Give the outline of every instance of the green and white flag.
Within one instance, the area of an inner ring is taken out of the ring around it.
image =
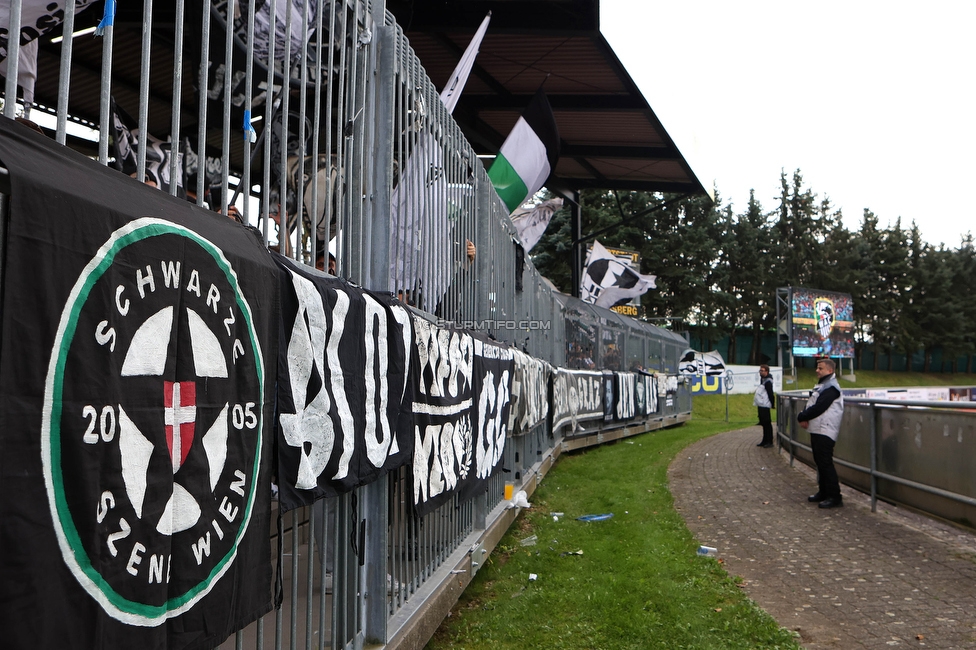
[[[559,153],[559,136],[551,108],[541,87],[528,107],[519,119],[506,139],[488,173],[490,180],[510,212],[514,212],[526,198],[536,193],[544,184],[554,169]]]

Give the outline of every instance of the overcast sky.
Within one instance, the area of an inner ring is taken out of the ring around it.
[[[779,171],[801,169],[806,186],[843,209],[845,226],[857,230],[864,208],[872,209],[884,226],[901,216],[904,226],[916,220],[927,242],[957,247],[961,234],[976,230],[976,201],[972,196],[976,162],[976,3],[968,0],[917,2],[860,0],[805,2],[794,0],[681,0],[673,3],[650,0],[601,0],[601,30],[704,186],[716,185],[724,205],[731,201],[736,214],[744,211],[752,187],[766,211],[778,206]]]

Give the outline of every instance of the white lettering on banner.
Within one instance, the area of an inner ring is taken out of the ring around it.
[[[423,503],[457,486],[458,482],[465,479],[468,475],[472,456],[472,439],[470,417],[465,414],[458,419],[441,424],[429,424],[424,427],[415,426],[415,442],[413,463],[414,483],[414,503]]]
[[[312,282],[293,273],[291,277],[299,305],[288,344],[287,363],[296,414],[282,413],[280,419],[284,439],[286,443],[301,450],[296,487],[300,489],[311,489],[316,487],[319,476],[325,468],[332,454],[335,443],[335,433],[329,413],[331,406],[329,394],[323,385],[309,402],[306,390],[314,368],[324,372],[326,340],[326,321],[324,307],[320,296]]]
[[[334,304],[327,320],[326,301],[313,281],[293,272],[291,278],[299,306],[288,344],[287,357],[291,388],[296,414],[282,413],[280,419],[284,439],[288,445],[302,449],[295,488],[312,490],[317,484],[323,472],[338,452],[337,468],[330,480],[340,480],[348,477],[356,445],[365,445],[366,458],[375,468],[382,468],[390,457],[401,452],[396,443],[396,423],[390,421],[389,410],[391,397],[402,402],[406,390],[407,372],[396,386],[390,387],[390,328],[393,323],[383,305],[370,295],[362,293],[365,307],[364,367],[348,368],[340,361],[340,347],[350,309],[351,297],[345,290],[333,290]],[[347,397],[346,375],[354,376],[363,373],[365,388],[364,412],[365,442],[356,442],[356,422]],[[392,310],[394,319],[402,326],[403,339],[392,344],[402,347],[408,372],[413,333],[409,314],[402,308]],[[316,395],[308,395],[309,380],[316,371],[321,381]],[[333,410],[339,421],[333,422]]]
[[[365,385],[366,389],[365,438],[367,456],[374,467],[382,467],[388,455],[388,451],[394,436],[388,414],[388,392],[387,376],[389,371],[388,342],[387,336],[388,326],[386,312],[380,304],[368,294],[364,294],[366,323],[364,335],[365,351]],[[376,383],[378,378],[380,383],[378,397]]]
[[[509,370],[504,370],[501,375],[496,386],[494,373],[489,371],[483,379],[481,393],[478,397],[478,416],[479,428],[476,449],[477,478],[487,480],[492,469],[501,458],[504,448],[507,426],[503,421],[503,409],[509,401]]]
[[[181,264],[179,261],[173,262],[160,261],[165,287],[179,289],[179,284]]]
[[[401,343],[403,348],[404,358],[404,381],[400,391],[399,400],[401,404],[406,393],[407,383],[407,379],[410,375],[410,365],[412,358],[413,331],[410,316],[405,308],[399,305],[396,305],[391,308],[394,318],[400,325],[402,329],[402,336]]]
[[[205,535],[199,538],[198,542],[191,545],[192,550],[198,566],[202,564],[204,557],[209,557],[211,552],[211,539],[209,530]]]
[[[136,269],[136,282],[141,298],[145,299],[145,287],[148,286],[151,292],[155,292],[155,285],[151,267],[147,265],[146,270],[146,275],[143,277],[141,269]]]
[[[223,320],[223,323],[227,332],[228,336],[232,336],[231,326],[236,323],[236,318],[233,309],[229,307],[229,317]]]
[[[214,284],[211,284],[208,293],[206,301],[207,305],[212,307],[214,315],[218,313],[218,303],[220,299],[220,295],[219,291]]]
[[[126,316],[129,310],[130,306],[130,302],[127,298],[123,304],[120,299],[124,290],[124,285],[119,285],[116,290],[116,306],[118,311],[121,316]]]
[[[201,296],[199,272],[195,269],[191,271],[190,277],[187,284],[187,292],[193,292],[199,299]]]
[[[570,421],[574,430],[578,428],[580,421],[602,417],[604,415],[602,401],[604,387],[602,374],[593,374],[560,369],[554,378],[553,428],[558,429]]]
[[[116,343],[117,336],[115,328],[109,327],[108,321],[104,320],[97,325],[95,333],[95,339],[98,344],[103,346],[108,344],[111,352],[114,352]]]
[[[417,319],[415,337],[420,363],[420,384],[418,388],[419,394],[434,397],[456,397],[470,389],[473,370],[473,338],[466,334],[445,329],[439,329],[426,320]],[[428,370],[431,377],[429,385],[427,383]]]
[[[115,508],[115,498],[111,491],[103,491],[96,508],[96,519],[97,523],[102,523],[104,520],[109,510]]]
[[[129,574],[133,576],[138,576],[138,570],[135,566],[142,563],[142,554],[144,554],[147,549],[142,543],[136,542],[133,546],[126,569]]]
[[[341,291],[335,291],[336,302],[332,312],[332,328],[328,339],[327,352],[333,398],[335,401],[339,419],[340,432],[355,432],[355,426],[352,414],[346,398],[344,375],[338,352],[348,313],[350,301],[349,295]],[[342,451],[336,472],[332,479],[342,479],[348,476],[350,463],[354,450],[356,441],[354,435],[343,435],[339,438],[342,442]]]
[[[616,407],[616,414],[619,419],[629,419],[634,417],[636,411],[635,408],[634,397],[636,376],[632,373],[617,373],[619,390],[618,401]]]

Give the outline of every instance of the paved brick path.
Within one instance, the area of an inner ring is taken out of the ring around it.
[[[709,437],[689,447],[674,460],[669,470],[670,485],[678,510],[701,544],[717,547],[730,575],[742,577],[746,593],[785,627],[798,632],[804,648],[880,648],[895,647],[976,648],[976,535],[881,502],[876,513],[870,513],[870,498],[842,485],[845,508],[822,511],[805,499],[816,490],[815,473],[798,461],[790,468],[788,454],[754,446],[761,438],[761,429],[757,426]]]

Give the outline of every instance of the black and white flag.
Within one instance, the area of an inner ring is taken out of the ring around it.
[[[581,285],[581,300],[609,309],[618,304],[642,295],[652,288],[656,288],[656,276],[640,274],[615,257],[598,241],[594,241],[594,245],[588,255]]]
[[[278,454],[279,500],[282,511],[311,503],[316,499],[352,490],[409,461],[413,443],[409,411],[412,346],[412,318],[406,308],[390,296],[371,293],[277,254],[273,255],[280,270],[282,341],[279,357],[278,416]]]
[[[696,351],[692,349],[686,349],[682,354],[678,367],[679,374],[697,376],[724,376],[726,373],[726,364],[720,353],[716,351],[702,352]]]
[[[68,648],[211,648],[271,608],[270,463],[278,324],[274,267],[260,239],[233,222],[135,182],[4,118],[0,120],[0,159],[10,172],[12,186],[3,285],[2,367],[0,371],[0,485],[0,623],[5,647]]]

